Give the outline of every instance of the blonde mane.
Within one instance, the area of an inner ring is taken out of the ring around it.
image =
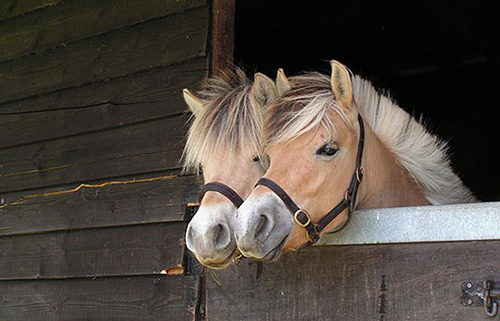
[[[352,80],[355,100],[363,118],[368,123],[382,143],[386,145],[395,156],[400,165],[407,171],[418,186],[422,189],[427,200],[434,205],[473,202],[477,200],[452,169],[449,157],[447,144],[425,129],[421,121],[417,120],[397,105],[388,97],[377,92],[370,82],[365,80],[358,76],[354,76]],[[350,123],[343,110],[335,101],[331,86],[330,76],[319,73],[308,73],[289,78],[293,88],[282,97],[271,104],[266,121],[266,149],[278,143],[290,140],[318,126],[323,126],[334,136],[335,128],[328,115],[330,111],[336,112],[348,124],[349,128],[353,128],[354,124]]]
[[[263,107],[257,103],[251,92],[252,83],[239,68],[235,72],[227,73],[220,77],[208,78],[201,91],[197,92],[197,96],[202,102],[204,107],[200,115],[193,115],[183,154],[184,172],[194,172],[199,174],[203,160],[211,158],[222,153],[226,156],[236,155],[244,149],[256,156],[261,156],[261,137],[263,125]]]

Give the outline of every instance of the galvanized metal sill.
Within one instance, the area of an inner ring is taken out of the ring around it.
[[[482,240],[500,240],[500,202],[490,202],[488,203],[481,203],[435,206],[429,206],[359,210],[354,212],[348,225],[342,230],[336,233],[323,235],[316,246],[335,245],[374,244],[401,243],[432,242],[463,241]]]

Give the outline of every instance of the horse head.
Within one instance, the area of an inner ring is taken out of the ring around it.
[[[446,144],[427,131],[423,125],[385,96],[378,93],[369,82],[351,74],[345,66],[336,61],[331,61],[332,72],[330,76],[317,73],[308,73],[290,78],[291,89],[269,105],[264,126],[264,150],[269,157],[270,167],[253,191],[238,210],[235,236],[239,250],[245,256],[260,260],[271,261],[278,259],[282,252],[296,249],[305,244],[317,241],[321,234],[335,231],[343,227],[355,208],[370,208],[472,202],[476,199],[452,170],[448,156]]]
[[[263,74],[256,74],[253,85],[240,68],[234,72],[219,78],[208,79],[206,88],[195,95],[188,90],[184,89],[184,98],[194,117],[188,135],[184,153],[184,170],[198,173],[202,170],[205,184],[202,190],[199,208],[187,227],[186,242],[188,249],[192,251],[201,263],[212,268],[222,268],[229,265],[238,252],[233,234],[237,209],[242,200],[249,195],[258,179],[262,176],[267,166],[261,148],[261,140],[265,106],[279,94],[275,83]]]
[[[358,147],[359,129],[357,125],[358,110],[353,98],[353,90],[348,70],[340,63],[332,62],[332,71],[330,84],[325,88],[324,83],[317,84],[311,79],[292,78],[292,89],[270,105],[266,123],[266,150],[270,160],[270,167],[264,176],[266,180],[278,185],[287,196],[297,202],[297,209],[302,209],[310,222],[318,222],[322,215],[330,210],[333,200],[343,200],[355,167],[356,154]],[[285,200],[267,186],[260,184],[239,210],[237,226],[235,235],[241,252],[246,256],[262,260],[272,260],[278,257],[284,248],[295,248],[307,242],[307,235],[299,224],[295,224],[294,215]],[[347,212],[343,211],[325,230],[331,230],[343,224],[347,218]]]

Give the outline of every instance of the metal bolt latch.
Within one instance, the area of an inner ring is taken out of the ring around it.
[[[483,286],[486,291],[486,294],[484,300],[484,304],[485,312],[488,316],[492,317],[496,316],[496,315],[498,311],[498,300],[500,297],[500,291],[497,289],[492,289],[491,286],[491,281],[487,280],[483,281]]]
[[[496,316],[498,312],[498,306],[500,303],[500,281],[482,280],[480,281],[471,281],[463,282],[460,286],[461,291],[460,300],[462,305],[467,306],[483,306],[486,315],[492,318]]]

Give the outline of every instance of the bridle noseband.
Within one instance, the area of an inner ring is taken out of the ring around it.
[[[226,197],[238,208],[240,207],[243,202],[243,200],[238,194],[238,193],[228,186],[222,183],[216,182],[209,182],[202,187],[200,191],[199,198],[199,200],[200,204],[205,194],[209,191],[214,191],[218,192]]]
[[[283,202],[289,210],[293,213],[295,222],[300,226],[306,228],[306,236],[311,243],[316,243],[319,239],[319,235],[326,227],[330,223],[341,213],[348,207],[348,219],[341,228],[335,231],[336,232],[343,228],[350,219],[353,210],[355,206],[359,187],[362,181],[364,173],[362,165],[362,161],[364,145],[364,124],[361,115],[357,115],[360,128],[360,135],[356,160],[356,167],[350,183],[343,200],[341,201],[317,223],[312,222],[309,213],[303,209],[300,209],[285,191],[275,182],[267,178],[261,178],[256,185],[261,185],[265,186],[275,193]]]

